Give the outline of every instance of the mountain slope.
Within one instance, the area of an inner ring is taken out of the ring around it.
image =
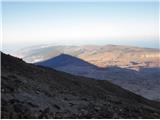
[[[2,118],[160,118],[160,103],[158,102],[151,101],[130,92],[110,83],[111,82],[100,80],[102,81],[82,77],[74,76],[66,73],[53,70],[48,68],[35,66],[35,65],[25,63],[22,60],[2,53],[1,55],[2,61],[1,68],[2,66],[1,83],[2,81],[1,89],[2,93],[1,100],[2,104],[1,107],[1,111]]]

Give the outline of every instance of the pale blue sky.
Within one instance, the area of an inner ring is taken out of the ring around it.
[[[80,44],[96,44],[100,45],[109,44],[120,44],[135,45],[147,47],[158,47],[158,14],[159,16],[158,2],[3,2],[2,5],[3,45],[3,49],[6,51],[17,49],[28,46],[33,45],[46,43],[65,44],[79,45]]]

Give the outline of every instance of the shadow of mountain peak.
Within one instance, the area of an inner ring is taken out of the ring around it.
[[[74,56],[63,53],[55,57],[50,58],[50,59],[35,63],[36,65],[40,65],[50,67],[58,67],[67,65],[71,64],[69,65],[84,66],[89,66],[97,68],[97,66],[90,63],[79,58],[75,57]]]

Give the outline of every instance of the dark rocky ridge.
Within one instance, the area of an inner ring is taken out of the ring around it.
[[[66,73],[39,66],[28,64],[19,59],[2,53],[1,56],[2,63],[1,64],[2,73],[1,74],[1,89],[2,93],[1,100],[1,111],[2,118],[160,118],[160,103],[148,100],[142,97],[123,89],[122,88],[107,81],[101,81],[78,76],[74,76]]]

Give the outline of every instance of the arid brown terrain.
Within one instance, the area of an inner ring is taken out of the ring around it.
[[[136,47],[125,46],[107,45],[109,46],[104,46],[97,49],[95,50],[91,48],[93,47],[89,48],[91,49],[87,48],[93,52],[89,52],[78,56],[82,59],[100,67],[115,66],[121,67],[124,68],[128,68],[137,70],[142,67],[160,67],[160,51],[155,49],[140,48]]]

